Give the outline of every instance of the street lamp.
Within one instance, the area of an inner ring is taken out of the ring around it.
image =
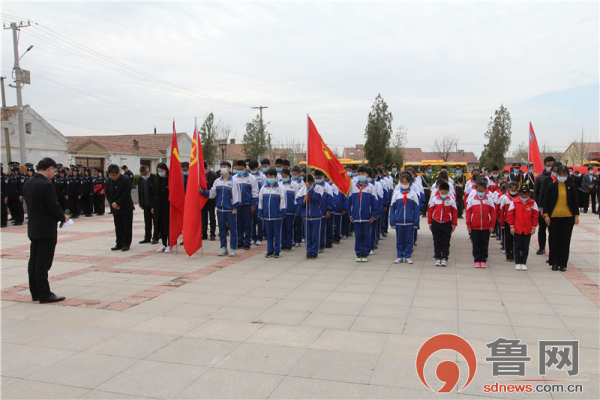
[[[222,152],[222,160],[225,160],[225,152],[227,148],[227,144],[226,140],[219,143],[219,148]]]

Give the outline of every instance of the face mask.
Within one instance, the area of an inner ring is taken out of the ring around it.
[[[432,169],[429,169],[428,172],[430,175],[432,173]]]
[[[492,174],[493,179],[494,178],[496,178],[500,175],[498,174]]]
[[[323,179],[317,179],[315,180],[316,184],[320,184],[323,183]]]
[[[485,196],[485,192],[477,192],[477,196],[481,199]]]
[[[263,167],[262,169],[263,173],[266,173],[267,172],[269,168],[267,167]]]
[[[267,181],[269,185],[271,185],[275,183],[276,179],[274,178],[268,178]]]
[[[367,180],[369,183],[372,182],[372,178],[368,177]]]
[[[557,180],[562,183],[566,181],[567,177],[564,177],[560,176],[556,178],[558,179]]]
[[[508,179],[509,178],[509,174],[505,174],[504,177]]]
[[[245,174],[247,172],[244,170],[237,170],[236,172],[238,176],[241,176]]]
[[[456,170],[456,175],[461,175],[462,174],[462,170]]]
[[[531,169],[530,168],[529,173],[533,174],[535,172],[533,171],[535,170]]]
[[[221,175],[227,175],[229,172],[228,168],[221,168]]]
[[[182,171],[182,174],[185,176],[187,176],[189,172],[190,171]]]
[[[282,167],[276,167],[276,171],[279,172],[281,172],[282,171]]]
[[[526,203],[527,202],[529,198],[527,196],[526,198],[520,197],[520,200],[524,203]]]
[[[257,174],[257,170],[252,170],[249,172],[253,175],[256,175]]]
[[[365,182],[367,179],[367,177],[365,176],[358,176],[358,181],[361,182]]]
[[[553,172],[551,173],[554,178],[557,178],[557,176],[556,172]]]
[[[401,188],[405,190],[409,188],[411,186],[408,184],[401,184],[401,186],[400,184]]]
[[[591,171],[590,170],[589,175],[593,175],[593,171]]]
[[[521,170],[517,169],[514,169],[513,171],[515,174],[519,172]]]
[[[548,172],[551,172],[552,167],[547,167],[544,169]]]
[[[394,172],[397,172],[397,169],[396,168],[392,168],[393,173]]]
[[[148,180],[150,176],[151,175],[144,175],[146,176],[142,176],[142,177],[144,180]]]
[[[162,178],[164,178],[166,174],[165,172],[158,172],[158,175]]]
[[[299,180],[300,177],[297,175],[293,175],[292,178],[294,180]]]
[[[352,172],[347,172],[347,175],[351,177],[352,176]]]
[[[286,183],[289,182],[289,177],[284,177],[286,178],[282,178],[282,181]]]
[[[510,195],[515,196],[516,196],[518,192],[516,191],[510,191]]]
[[[448,196],[448,194],[440,194],[440,196],[442,199],[446,199]]]

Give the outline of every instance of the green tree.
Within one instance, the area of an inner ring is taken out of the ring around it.
[[[372,106],[372,109],[368,116],[368,122],[365,131],[365,138],[364,153],[371,167],[381,164],[388,164],[392,159],[392,153],[389,148],[391,138],[393,131],[392,124],[393,118],[392,113],[388,110],[388,106],[379,93]]]
[[[214,116],[211,112],[206,118],[199,130],[202,151],[204,160],[208,162],[212,165],[216,154],[217,146],[215,133]]]
[[[404,163],[404,148],[407,142],[407,130],[403,125],[399,126],[394,134],[392,141],[391,156],[391,163],[396,163],[400,168]]]
[[[484,136],[488,141],[484,148],[480,161],[480,166],[485,166],[490,168],[495,165],[501,167],[504,165],[505,156],[511,143],[511,137],[512,133],[511,128],[512,123],[509,111],[501,104],[500,108],[496,110],[494,116],[490,118],[487,131]]]
[[[253,160],[260,160],[270,147],[270,144],[267,131],[265,130],[265,126],[259,116],[258,114],[252,121],[246,124],[246,132],[243,137],[243,148],[245,156]]]

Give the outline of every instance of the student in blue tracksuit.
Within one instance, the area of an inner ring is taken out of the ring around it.
[[[231,257],[236,255],[235,250],[238,246],[237,225],[237,215],[240,205],[241,198],[238,186],[235,184],[231,175],[231,164],[225,160],[220,163],[221,169],[221,175],[214,183],[210,191],[202,188],[201,194],[210,199],[216,198],[217,220],[218,220],[220,244],[221,250],[218,255],[223,256],[229,255]],[[227,228],[229,229],[230,235],[230,251],[227,250]]]
[[[377,247],[379,239],[379,227],[381,220],[381,216],[383,213],[384,204],[385,200],[383,188],[381,184],[375,180],[376,172],[370,168],[368,168],[367,171],[368,176],[367,181],[374,186],[376,191],[378,203],[378,215],[373,223],[371,227],[371,249],[369,254],[373,255],[374,251]]]
[[[296,201],[298,205],[298,209],[304,221],[305,229],[307,256],[308,259],[317,259],[319,250],[319,237],[321,230],[321,226],[323,218],[321,200],[326,190],[321,186],[315,184],[315,179],[313,175],[307,174],[304,186],[299,189]]]
[[[296,210],[294,222],[294,233],[293,246],[300,247],[303,240],[304,240],[303,227],[303,220],[298,210]],[[292,181],[295,182],[299,191],[304,185],[304,181],[301,175],[300,169],[297,165],[291,169],[292,177]]]
[[[393,262],[398,263],[402,263],[405,258],[408,265],[413,263],[411,258],[413,250],[414,230],[420,219],[420,210],[418,194],[411,189],[412,176],[407,173],[403,173],[400,178],[399,186],[399,190],[395,191],[391,201],[390,214],[390,225],[395,227],[396,231],[396,239],[397,259]]]
[[[237,218],[238,222],[237,230],[238,236],[238,244],[246,250],[250,249],[252,237],[252,226],[253,216],[258,205],[258,184],[256,179],[253,175],[249,174],[244,160],[239,160],[236,164],[236,169],[233,181],[238,187],[240,193],[241,199],[239,211]]]
[[[284,191],[286,202],[286,214],[282,222],[282,237],[281,246],[283,251],[290,251],[294,245],[294,221],[296,217],[296,206],[295,201],[299,188],[296,182],[291,180],[291,173],[289,169],[285,168],[281,171],[282,181],[279,183]]]
[[[348,199],[346,195],[340,191],[336,185],[332,183],[332,188],[335,198],[335,202],[333,228],[333,244],[339,244],[342,238],[342,221],[343,217],[347,214],[348,203]]]
[[[350,233],[350,225],[351,227],[349,210],[350,204],[349,199],[347,196],[344,201],[345,212],[342,213],[341,230],[341,239],[347,239]],[[352,167],[350,166],[346,168],[347,174],[352,180],[352,185],[356,184],[354,175],[352,171]]]
[[[379,201],[377,195],[375,186],[367,182],[368,176],[367,168],[363,166],[358,167],[357,184],[353,184],[349,199],[350,211],[350,219],[354,226],[356,262],[367,262],[369,254],[371,250],[371,235],[372,225],[374,221],[379,215]]]
[[[321,198],[321,206],[322,220],[321,229],[319,237],[319,252],[323,252],[326,245],[326,234],[327,220],[331,217],[331,213],[333,209],[333,193],[330,185],[324,181],[324,173],[319,170],[315,170],[314,177],[315,175],[315,185],[323,188],[324,192]]]
[[[275,169],[271,169],[267,171],[267,181],[266,185],[262,187],[259,194],[258,209],[259,218],[263,219],[267,238],[267,251],[266,258],[274,257],[279,259],[281,248],[282,222],[286,215],[287,211],[285,190],[277,180],[277,173]]]
[[[262,219],[258,218],[258,213],[254,211],[253,215],[252,230],[252,240],[251,244],[258,246],[262,245],[262,240],[264,236],[264,223]],[[259,169],[259,165],[257,160],[251,160],[248,165],[250,174],[255,177],[259,191],[266,183],[266,177]]]
[[[339,191],[336,185],[332,183],[328,175],[324,175],[324,179],[326,184],[331,188],[332,202],[332,209],[330,214],[330,218],[327,219],[326,236],[326,241],[325,248],[332,248],[334,240],[334,231],[336,215],[338,196]]]

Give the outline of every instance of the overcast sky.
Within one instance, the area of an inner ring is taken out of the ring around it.
[[[201,123],[209,112],[230,124],[240,141],[247,122],[258,113],[250,106],[268,106],[263,115],[269,130],[280,141],[306,142],[306,113],[310,114],[326,142],[339,148],[363,142],[368,113],[376,96],[380,92],[394,115],[393,127],[404,125],[408,130],[408,147],[421,147],[427,152],[437,136],[457,134],[460,148],[480,154],[489,118],[502,103],[510,110],[513,123],[513,145],[526,141],[529,121],[533,123],[539,142],[561,152],[583,130],[587,138],[599,142],[599,2],[575,3],[400,2],[378,3],[267,3],[66,2],[31,3],[2,1],[3,22],[25,17],[40,25],[22,29],[20,51],[35,46],[22,60],[22,68],[32,71],[31,84],[25,87],[23,100],[66,135],[82,135],[130,133],[171,132],[171,119],[175,118],[178,130],[192,133],[194,117]],[[10,77],[14,61],[11,30],[3,30],[2,75]],[[98,52],[106,66],[90,59],[89,50]],[[14,89],[8,89],[7,104],[17,104]],[[165,86],[154,77],[183,88]],[[124,69],[117,61],[136,70]]]

